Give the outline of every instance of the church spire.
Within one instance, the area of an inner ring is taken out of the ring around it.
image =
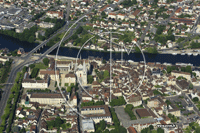
[[[83,70],[85,74],[86,72],[86,66],[85,61],[84,59],[83,66]]]

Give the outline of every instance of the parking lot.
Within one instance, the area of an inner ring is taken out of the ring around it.
[[[130,120],[130,118],[128,114],[124,111],[124,107],[120,106],[116,107],[115,106],[115,111],[119,120],[121,121],[126,120]]]
[[[191,116],[196,115],[196,112],[193,110],[189,110],[191,111],[187,110],[187,107],[188,105],[193,106],[191,102],[190,103],[189,99],[186,98],[186,100],[184,97],[176,96],[174,97],[167,98],[167,100],[171,100],[169,101],[177,107],[177,108],[181,110],[181,114],[185,116],[186,118],[190,116],[191,114]]]

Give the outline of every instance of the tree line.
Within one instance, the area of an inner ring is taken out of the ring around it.
[[[22,82],[24,74],[24,72],[18,72],[16,77],[15,82],[12,88],[11,89],[11,93],[8,99],[7,104],[4,110],[4,113],[1,118],[2,120],[2,122],[0,126],[0,132],[4,132],[2,131],[6,130],[6,132],[11,132],[11,126],[15,117],[15,112],[17,107],[17,103],[19,99],[20,93],[20,91],[22,87]],[[7,126],[6,128],[6,124],[8,124]]]
[[[111,106],[116,106],[125,105],[126,103],[126,102],[123,96],[121,96],[116,99],[112,99],[110,103]]]
[[[34,26],[29,29],[25,29],[22,33],[16,33],[14,29],[10,30],[0,30],[0,34],[2,34],[10,36],[20,40],[21,41],[32,43],[34,43],[35,39],[35,33],[38,29],[37,26]]]
[[[136,120],[137,119],[132,110],[133,109],[133,105],[131,104],[127,104],[125,108],[124,109],[126,113],[128,113],[129,116],[131,120]]]

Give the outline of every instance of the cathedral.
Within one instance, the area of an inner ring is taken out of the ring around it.
[[[87,75],[90,70],[90,64],[88,60],[84,59],[78,59],[76,62],[75,60],[69,61],[57,61],[57,70],[58,68],[61,74],[65,74],[65,75],[70,73],[73,72],[76,76],[77,79],[75,80],[83,86],[86,86],[87,84]]]

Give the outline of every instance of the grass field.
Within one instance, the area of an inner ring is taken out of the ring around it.
[[[48,68],[48,66],[47,66],[42,63],[36,63],[35,66],[35,68],[44,69]]]

